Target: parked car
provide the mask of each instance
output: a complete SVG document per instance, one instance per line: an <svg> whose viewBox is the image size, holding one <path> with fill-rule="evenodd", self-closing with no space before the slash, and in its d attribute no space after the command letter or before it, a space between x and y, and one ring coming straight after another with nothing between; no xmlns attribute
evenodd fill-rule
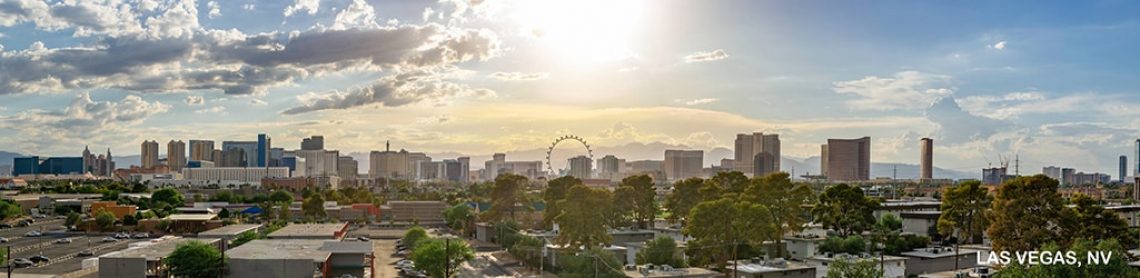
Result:
<svg viewBox="0 0 1140 278"><path fill-rule="evenodd" d="M39 237L43 235L41 232L34 230L32 231L30 231L25 234L25 237Z"/></svg>
<svg viewBox="0 0 1140 278"><path fill-rule="evenodd" d="M60 244L68 244L72 242L73 241L69 238L61 238L57 240L56 239L55 243Z"/></svg>
<svg viewBox="0 0 1140 278"><path fill-rule="evenodd" d="M10 240L8 238L4 237L0 237L0 243L8 243Z"/></svg>
<svg viewBox="0 0 1140 278"><path fill-rule="evenodd" d="M414 267L414 263L410 260L405 260L407 259L399 261L396 264L396 268L412 268Z"/></svg>
<svg viewBox="0 0 1140 278"><path fill-rule="evenodd" d="M26 258L18 258L13 260L12 261L12 265L16 267L30 267L34 265L35 263L30 260Z"/></svg>
<svg viewBox="0 0 1140 278"><path fill-rule="evenodd" d="M114 235L114 238L121 239L127 239L131 238L130 234L126 233L118 233Z"/></svg>
<svg viewBox="0 0 1140 278"><path fill-rule="evenodd" d="M0 229L8 229L13 228L13 225L8 223L0 223Z"/></svg>
<svg viewBox="0 0 1140 278"><path fill-rule="evenodd" d="M35 263L46 263L50 262L50 259L48 257L41 255L37 255L39 256L34 256L28 259Z"/></svg>
<svg viewBox="0 0 1140 278"><path fill-rule="evenodd" d="M363 236L355 238L360 241L367 242L371 241L369 240L371 239L365 236Z"/></svg>
<svg viewBox="0 0 1140 278"><path fill-rule="evenodd" d="M82 250L84 251L80 251L77 255L79 257L85 257L94 256L94 251L88 250Z"/></svg>
<svg viewBox="0 0 1140 278"><path fill-rule="evenodd" d="M116 242L120 240L114 237L106 237L102 239L102 242Z"/></svg>
<svg viewBox="0 0 1140 278"><path fill-rule="evenodd" d="M133 237L139 239L143 239L148 238L151 236L147 233L138 233L133 236Z"/></svg>
<svg viewBox="0 0 1140 278"><path fill-rule="evenodd" d="M16 225L18 227L27 227L32 223L27 220L21 220L23 221L19 221Z"/></svg>

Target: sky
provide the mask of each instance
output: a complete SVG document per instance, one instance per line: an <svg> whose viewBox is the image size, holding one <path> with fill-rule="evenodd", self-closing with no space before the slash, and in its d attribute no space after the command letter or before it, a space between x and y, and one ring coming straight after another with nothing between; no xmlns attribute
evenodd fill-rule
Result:
<svg viewBox="0 0 1140 278"><path fill-rule="evenodd" d="M736 133L763 132L780 134L784 157L803 159L816 156L826 139L871 136L873 162L917 164L920 137L935 139L935 163L939 168L973 172L1016 156L1024 174L1052 165L1117 175L1118 156L1125 155L1136 165L1133 143L1139 136L1140 74L1140 22L1132 18L1140 4L1132 1L1039 2L1035 1L885 1L863 2L799 1L599 1L489 0L377 1L360 0L230 1L157 0L61 1L7 0L0 2L0 150L43 155L77 155L85 145L125 155L138 154L141 140L255 140L257 132L271 135L276 146L294 149L308 135L325 135L327 148L349 153L383 149L386 140L396 149L462 155L544 149L559 135L574 134L621 157L625 145L712 150L731 147Z"/></svg>

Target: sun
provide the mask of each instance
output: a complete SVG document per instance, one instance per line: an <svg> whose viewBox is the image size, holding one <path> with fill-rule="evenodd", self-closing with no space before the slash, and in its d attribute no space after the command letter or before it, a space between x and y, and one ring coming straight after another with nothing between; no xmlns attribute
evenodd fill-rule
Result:
<svg viewBox="0 0 1140 278"><path fill-rule="evenodd" d="M645 0L577 0L565 1L543 0L525 0L517 2L511 17L526 32L538 40L558 58L575 61L611 61L627 58L634 54L632 47L634 37L641 26L643 14L645 10Z"/></svg>

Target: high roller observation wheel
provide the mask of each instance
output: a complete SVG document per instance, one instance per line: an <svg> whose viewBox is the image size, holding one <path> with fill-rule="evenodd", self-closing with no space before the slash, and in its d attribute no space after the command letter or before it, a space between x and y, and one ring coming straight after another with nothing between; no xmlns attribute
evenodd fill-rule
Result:
<svg viewBox="0 0 1140 278"><path fill-rule="evenodd" d="M582 144L586 148L588 156L592 162L593 156L592 150L590 146L585 140L580 137L573 135L564 135L557 138L548 148L546 155L546 164L548 172L552 175L556 173L552 170L551 155L556 146L560 143L564 141L576 141Z"/></svg>

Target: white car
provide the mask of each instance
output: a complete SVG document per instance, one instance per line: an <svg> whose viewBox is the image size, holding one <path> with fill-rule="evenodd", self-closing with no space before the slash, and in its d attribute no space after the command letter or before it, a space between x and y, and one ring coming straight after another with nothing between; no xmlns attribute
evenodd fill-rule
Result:
<svg viewBox="0 0 1140 278"><path fill-rule="evenodd" d="M69 238L61 238L55 241L58 244L67 244L72 242L73 241Z"/></svg>
<svg viewBox="0 0 1140 278"><path fill-rule="evenodd" d="M116 238L114 237L106 237L102 239L102 242L115 242L120 241Z"/></svg>
<svg viewBox="0 0 1140 278"><path fill-rule="evenodd" d="M34 231L30 231L25 234L25 237L39 237L43 235L41 232L33 230Z"/></svg>
<svg viewBox="0 0 1140 278"><path fill-rule="evenodd" d="M0 243L8 243L10 240L8 238L4 237L0 237Z"/></svg>

